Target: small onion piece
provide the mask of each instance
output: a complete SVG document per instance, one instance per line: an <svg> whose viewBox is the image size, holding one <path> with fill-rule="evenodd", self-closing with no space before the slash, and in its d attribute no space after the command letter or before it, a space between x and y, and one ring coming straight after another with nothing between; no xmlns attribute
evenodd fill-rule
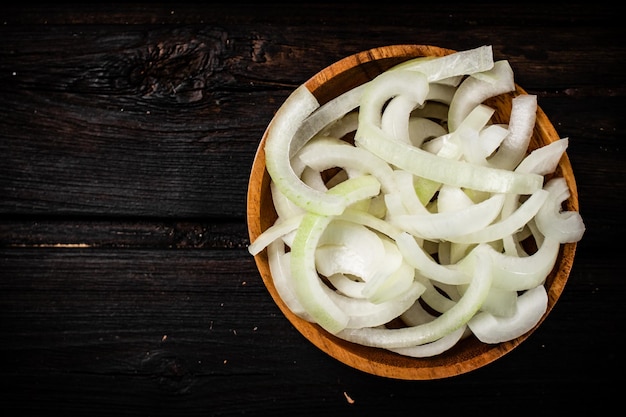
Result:
<svg viewBox="0 0 626 417"><path fill-rule="evenodd" d="M510 317L498 317L486 312L481 312L468 321L468 326L476 337L484 343L499 343L511 340L524 334L531 330L540 320L546 311L548 298L545 288L541 284L527 291L517 298L517 313Z"/></svg>
<svg viewBox="0 0 626 417"><path fill-rule="evenodd" d="M513 71L508 61L504 60L495 62L493 68L489 70L467 78L460 84L450 105L448 124L450 132L455 131L461 123L474 108L489 98L515 90L514 76Z"/></svg>
<svg viewBox="0 0 626 417"><path fill-rule="evenodd" d="M536 120L537 102L537 96L527 94L516 96L512 101L512 106L510 119L508 125L509 133L499 147L497 151L489 160L490 164L495 167L509 169L514 169L524 157L531 139Z"/></svg>
<svg viewBox="0 0 626 417"><path fill-rule="evenodd" d="M550 237L561 243L576 242L580 240L585 230L585 226L579 213L575 211L562 211L562 204L571 194L564 178L552 178L543 188L549 192L548 202L540 208L535 219L538 227L545 236Z"/></svg>
<svg viewBox="0 0 626 417"><path fill-rule="evenodd" d="M435 356L446 351L455 345L460 340L467 330L467 326L464 325L449 333L436 341L421 345L401 348L389 348L389 350L405 356L422 358Z"/></svg>
<svg viewBox="0 0 626 417"><path fill-rule="evenodd" d="M295 314L306 320L311 321L313 320L299 302L294 291L290 271L290 253L285 253L285 244L279 240L275 240L267 246L269 266L275 286L280 297L290 310Z"/></svg>

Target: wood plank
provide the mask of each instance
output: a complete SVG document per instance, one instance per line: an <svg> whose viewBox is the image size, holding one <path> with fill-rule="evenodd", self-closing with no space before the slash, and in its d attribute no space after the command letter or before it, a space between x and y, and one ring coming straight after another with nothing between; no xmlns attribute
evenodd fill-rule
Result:
<svg viewBox="0 0 626 417"><path fill-rule="evenodd" d="M364 42L347 44L341 39L330 38L316 46L305 41L312 28L305 25L286 28L251 24L251 26L174 28L160 25L137 26L120 33L116 26L100 26L78 31L72 26L43 26L35 32L31 26L6 26L1 29L4 42L0 49L0 102L12 111L3 114L0 147L0 188L4 196L0 204L1 213L122 215L127 216L228 216L243 219L248 175L256 146L274 112L294 87L330 63L349 54L377 45ZM544 54L534 54L528 49L544 36L564 36L562 27L523 31L513 27L505 44L516 44L514 49L495 42L496 53L511 60L520 83L531 93L539 95L539 104L552 111L559 128L578 141L596 133L592 130L617 131L615 113L626 89L621 81L624 63L615 41L600 50L596 44L622 30L611 25L600 28L574 30L556 44L564 45L561 51L553 49ZM391 26L379 27L382 43L416 41ZM606 107L610 115L583 124L579 122L589 105ZM489 39L489 29L476 29L472 42ZM431 43L448 44L443 33ZM615 98L613 105L604 102L606 93ZM569 106L577 106L581 114L572 113ZM580 50L571 54L571 42ZM609 166L623 172L615 162ZM461 40L458 47L470 47Z"/></svg>
<svg viewBox="0 0 626 417"><path fill-rule="evenodd" d="M440 411L440 402L448 399L450 388L466 399L468 410L478 411L485 400L492 406L510 407L510 400L536 399L555 389L578 392L592 380L600 389L594 400L610 400L612 382L603 377L617 365L609 359L619 357L619 344L604 344L604 334L614 334L625 318L619 302L621 281L612 279L611 264L600 258L586 258L574 267L569 284L551 316L531 338L499 361L471 374L440 381L397 381L379 378L345 367L307 343L277 310L257 274L252 260L237 250L166 250L41 248L0 250L0 353L3 379L11 384L3 391L5 411L19 410L40 413L50 409L94 415L183 412L224 415L267 410L279 415L293 409L326 412L341 410L402 409L414 403L416 390L430 399L423 410ZM572 343L572 334L580 334L583 327L587 336ZM584 404L586 396L578 396L572 404ZM602 345L603 355L588 355ZM344 391L356 401L352 406L346 401Z"/></svg>
<svg viewBox="0 0 626 417"><path fill-rule="evenodd" d="M371 23L395 24L401 26L441 25L442 29L467 29L482 25L499 26L509 25L543 27L558 26L600 26L607 23L619 24L620 18L614 7L608 4L568 3L566 8L562 4L546 3L538 7L523 7L513 4L486 2L446 2L425 10L422 4L394 3L392 7L382 8L375 3L332 4L333 13L329 13L328 3L311 2L295 3L277 2L266 3L260 7L249 2L233 1L228 3L174 2L163 2L152 4L148 7L140 2L112 2L92 4L88 3L70 2L72 7L66 7L62 4L53 4L27 0L19 3L6 4L3 10L4 20L10 24L173 24L225 24L235 21L243 24L273 22L296 25L321 23L340 20L349 26L366 19Z"/></svg>
<svg viewBox="0 0 626 417"><path fill-rule="evenodd" d="M11 248L29 247L102 248L113 248L164 249L168 248L223 249L246 248L249 242L246 224L239 222L196 220L152 219L125 219L79 218L71 219L43 217L8 217L0 220L0 247Z"/></svg>

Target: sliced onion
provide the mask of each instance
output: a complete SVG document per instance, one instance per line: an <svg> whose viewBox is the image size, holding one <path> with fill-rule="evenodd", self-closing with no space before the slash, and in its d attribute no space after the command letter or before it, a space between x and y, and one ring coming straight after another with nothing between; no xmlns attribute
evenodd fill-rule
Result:
<svg viewBox="0 0 626 417"><path fill-rule="evenodd" d="M390 164L419 176L436 182L488 192L499 193L530 194L543 186L543 177L536 174L528 174L482 166L460 161L443 158L423 150L389 138L382 130L365 120L358 128L355 138L356 143L386 161Z"/></svg>
<svg viewBox="0 0 626 417"><path fill-rule="evenodd" d="M401 96L404 97L403 108L408 104L412 108L417 106L423 104L427 97L429 90L429 85L424 73L398 70L396 71L383 72L367 84L363 94L359 109L359 126L364 120L380 128L382 124L382 119L383 109L390 99Z"/></svg>
<svg viewBox="0 0 626 417"><path fill-rule="evenodd" d="M315 250L321 237L329 223L333 220L333 216L326 216L313 213L306 213L303 218L294 239L291 249L291 273L294 284L295 293L300 303L319 325L331 333L335 333L345 328L349 321L349 316L340 309L328 296L322 287L324 285L319 278L315 265ZM331 189L332 195L341 195L346 196L351 195L356 199L366 198L379 193L379 183L372 176L363 176L347 180Z"/></svg>
<svg viewBox="0 0 626 417"><path fill-rule="evenodd" d="M515 233L526 225L540 210L548 198L548 192L542 189L534 192L515 212L498 222L486 226L475 231L447 237L448 241L459 243L482 243L491 242L502 239Z"/></svg>
<svg viewBox="0 0 626 417"><path fill-rule="evenodd" d="M289 150L290 158L294 155L310 140L317 135L324 134L329 127L334 125L337 128L338 121L358 107L364 91L368 83L356 87L346 92L331 100L315 110L303 120L294 135Z"/></svg>
<svg viewBox="0 0 626 417"><path fill-rule="evenodd" d="M434 240L440 239L447 240L459 233L463 235L473 233L477 233L486 228L499 215L504 199L504 194L494 194L493 196L482 202L460 210L428 214L406 215L398 216L391 221L397 226L417 236L425 239Z"/></svg>
<svg viewBox="0 0 626 417"><path fill-rule="evenodd" d="M279 217L275 223L271 226L253 242L249 245L248 250L253 256L259 253L273 241L297 229L301 222L305 214L299 214L284 219Z"/></svg>
<svg viewBox="0 0 626 417"><path fill-rule="evenodd" d="M510 92L515 90L514 76L513 71L508 61L502 60L494 63L493 68L487 71L480 73L481 77L471 76L465 79L458 87L454 97L450 104L448 123L449 130L453 132L473 109L487 99L501 94Z"/></svg>
<svg viewBox="0 0 626 417"><path fill-rule="evenodd" d="M366 227L362 225L341 220L333 220L332 227L328 227L320 238L315 253L316 268L319 273L327 277L336 274L348 274L357 277L366 282L372 279L381 263L385 261L385 245L378 235Z"/></svg>
<svg viewBox="0 0 626 417"><path fill-rule="evenodd" d="M561 177L551 179L543 188L549 192L549 196L546 204L541 207L535 219L537 226L545 236L556 240L561 243L576 242L580 240L585 230L585 226L582 220L580 213L576 211L562 210L562 203L570 197L570 192L565 179Z"/></svg>
<svg viewBox="0 0 626 417"><path fill-rule="evenodd" d="M345 198L341 195L329 194L316 190L303 183L293 170L290 159L291 142L303 120L319 107L317 100L304 85L296 89L287 99L277 112L268 127L265 146L266 160L266 168L277 188L288 198L298 206L315 213L326 214L340 214L348 204Z"/></svg>
<svg viewBox="0 0 626 417"><path fill-rule="evenodd" d="M285 253L284 244L279 240L274 240L268 247L268 261L274 285L281 299L293 313L308 321L315 320L306 311L299 302L295 294L291 277L290 268L290 253Z"/></svg>
<svg viewBox="0 0 626 417"><path fill-rule="evenodd" d="M420 300L433 311L440 313L446 312L456 305L455 304L459 297L452 297L458 295L457 287L454 287L455 294L451 295L447 292L442 292L442 286L438 283L428 279L417 272L416 277L416 281L420 282L425 288L424 292Z"/></svg>
<svg viewBox="0 0 626 417"><path fill-rule="evenodd" d="M446 134L447 132L443 126L435 121L428 118L412 115L408 122L408 131L409 143L416 147L420 147L426 141Z"/></svg>
<svg viewBox="0 0 626 417"><path fill-rule="evenodd" d="M359 277L353 277L347 274L339 273L335 273L327 277L328 280L338 293L350 297L354 299L364 299L363 290L366 281L362 281Z"/></svg>
<svg viewBox="0 0 626 417"><path fill-rule="evenodd" d="M411 142L410 138L409 125L410 115L417 103L402 95L398 95L390 100L386 106L386 111L382 114L381 125L381 129L395 139L407 143Z"/></svg>
<svg viewBox="0 0 626 417"><path fill-rule="evenodd" d="M399 235L396 241L400 250L407 261L417 270L422 274L432 280L443 283L455 285L468 284L471 279L471 275L462 270L459 270L450 266L440 264L436 261L428 254L424 250L416 241L413 236L405 232Z"/></svg>
<svg viewBox="0 0 626 417"><path fill-rule="evenodd" d="M486 312L497 317L512 317L517 311L517 303L518 295L517 291L501 289L493 285L490 289L488 294L483 303L480 309L482 312Z"/></svg>
<svg viewBox="0 0 626 417"><path fill-rule="evenodd" d="M400 348L389 348L388 350L398 353L404 356L423 358L435 356L446 351L455 345L462 337L467 329L467 325L464 325L453 331L441 338L433 342L415 346Z"/></svg>
<svg viewBox="0 0 626 417"><path fill-rule="evenodd" d="M421 199L416 186L416 180L412 174L406 171L400 170L394 170L394 177L397 189L400 194L400 198L407 214L427 214L428 211ZM433 190L428 190L428 196L423 195L425 187L421 184L422 188L421 190L423 199L428 201L439 187L439 185Z"/></svg>
<svg viewBox="0 0 626 417"><path fill-rule="evenodd" d="M536 121L537 97L524 94L513 97L510 120L500 125L490 122L494 110L482 103L488 98L516 90L509 62L494 62L490 45L441 57L412 59L321 105L304 86L297 88L281 107L267 130L266 163L277 220L247 248L255 256L266 248L272 277L279 296L294 314L347 341L385 349L407 356L426 357L441 354L472 333L484 343L499 343L524 335L540 322L547 308L547 295L543 284L556 262L562 243L580 241L586 228L579 213L562 209L571 192L564 178L554 177L544 184L544 176L554 173L569 143L565 137L526 154ZM536 251L525 250L525 239L534 240ZM400 320L406 327L387 326Z"/></svg>
<svg viewBox="0 0 626 417"><path fill-rule="evenodd" d="M498 317L486 312L480 312L467 323L469 327L479 340L485 343L498 343L514 339L525 334L538 324L547 309L548 297L545 288L540 285L527 291L518 297L516 313L510 317Z"/></svg>
<svg viewBox="0 0 626 417"><path fill-rule="evenodd" d="M554 267L558 254L560 246L557 241L549 239L544 239L538 251L532 255L524 257L518 257L510 256L497 252L492 253L494 280L494 285L500 288L518 291L530 289L544 284L546 278L550 272Z"/></svg>
<svg viewBox="0 0 626 417"><path fill-rule="evenodd" d="M407 70L420 72L427 75L428 82L434 82L447 79L451 77L476 73L490 70L494 66L492 45L485 45L472 49L458 52L441 57L427 57L411 59L394 67L389 71L398 70Z"/></svg>
<svg viewBox="0 0 626 417"><path fill-rule="evenodd" d="M537 149L532 152L519 164L515 170L518 172L535 173L541 175L545 175L554 172L567 148L569 143L569 138L563 138L553 142Z"/></svg>
<svg viewBox="0 0 626 417"><path fill-rule="evenodd" d="M414 280L415 271L409 264L405 262L397 246L384 238L385 250L385 258L382 265L377 266L376 273L372 280L368 281L364 288L364 295L371 301L375 303L384 302L407 290Z"/></svg>
<svg viewBox="0 0 626 417"><path fill-rule="evenodd" d="M528 148L534 128L536 119L537 103L537 97L534 95L524 94L513 98L512 103L511 115L508 125L509 134L503 141L494 155L490 158L489 163L495 167L507 169L514 169L524 157Z"/></svg>
<svg viewBox="0 0 626 417"><path fill-rule="evenodd" d="M437 316L430 312L425 309L421 302L415 302L399 316L404 323L409 326L416 326L433 320Z"/></svg>
<svg viewBox="0 0 626 417"><path fill-rule="evenodd" d="M371 174L379 180L384 192L393 192L395 189L395 183L393 179L393 171L387 163L379 158L363 149L348 145L345 141L335 140L324 138L319 140L309 143L298 153L298 157L307 165L320 172L332 168L350 169L358 175L367 174Z"/></svg>
<svg viewBox="0 0 626 417"><path fill-rule="evenodd" d="M286 219L298 215L302 214L306 211L295 204L280 191L274 182L270 182L270 189L272 196L272 201L275 209L279 218Z"/></svg>
<svg viewBox="0 0 626 417"><path fill-rule="evenodd" d="M344 310L351 318L346 327L347 328L357 328L382 326L397 317L413 305L423 292L424 288L419 282L411 282L407 289L396 296L380 303L376 303L365 299L355 299L338 294L330 289L326 289L328 294L338 306Z"/></svg>
<svg viewBox="0 0 626 417"><path fill-rule="evenodd" d="M345 340L368 346L384 348L399 348L420 345L438 340L461 327L469 321L480 308L489 291L492 277L488 261L482 253L477 253L476 269L472 280L463 296L453 307L446 311L430 322L415 326L395 329L379 328L346 329L339 332L335 335Z"/></svg>

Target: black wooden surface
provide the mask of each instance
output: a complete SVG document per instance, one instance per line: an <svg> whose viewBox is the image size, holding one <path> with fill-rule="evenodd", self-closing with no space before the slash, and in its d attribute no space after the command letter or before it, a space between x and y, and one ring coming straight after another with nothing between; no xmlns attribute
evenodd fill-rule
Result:
<svg viewBox="0 0 626 417"><path fill-rule="evenodd" d="M13 2L0 8L0 371L0 408L4 415L172 415L385 415L418 413L553 414L563 409L593 410L599 414L622 403L616 383L624 374L623 346L625 281L622 267L625 199L624 116L626 54L624 21L617 9L590 2L522 5L453 3L411 4L344 4L142 3L74 4ZM309 344L288 322L273 303L246 248L249 243L245 219L248 174L257 145L274 112L291 91L321 69L347 55L380 46L404 43L430 44L460 50L491 44L497 58L510 60L518 83L537 98L561 136L571 138L568 152L577 179L581 213L587 227L562 298L541 328L511 353L484 368L457 377L433 381L400 381L373 376L349 368Z"/></svg>

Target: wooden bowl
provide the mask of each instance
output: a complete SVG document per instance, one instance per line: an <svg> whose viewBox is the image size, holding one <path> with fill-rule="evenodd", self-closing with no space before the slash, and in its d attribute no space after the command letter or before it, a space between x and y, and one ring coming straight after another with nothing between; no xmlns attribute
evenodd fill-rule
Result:
<svg viewBox="0 0 626 417"><path fill-rule="evenodd" d="M280 298L272 281L266 250L255 256L255 261L261 276L270 294L284 315L303 336L320 349L340 362L367 373L384 377L407 380L423 380L444 378L466 373L486 365L508 353L529 337L551 311L563 291L571 269L576 249L576 242L562 245L555 267L546 280L545 284L548 294L548 308L542 319L532 331L511 341L497 344L484 344L474 337L464 339L451 349L437 356L428 358L416 358L406 357L386 350L359 345L339 339L315 324L306 321L293 314ZM443 56L456 51L433 46L417 45L395 45L368 50L345 58L322 70L304 84L322 104L348 90L368 81L389 68L403 61L420 56ZM270 193L270 178L265 168L265 156L264 147L267 131L260 143L252 166L247 197L247 216L249 235L252 242L275 221L276 215ZM543 111L538 107L536 123L529 150L560 139L557 132ZM554 175L564 177L569 185L571 196L564 204L564 209L578 211L578 196L573 172L568 157L564 154ZM517 85L516 92L498 97L487 103L496 109L495 119L508 120L510 115L511 101L514 96L527 93Z"/></svg>

